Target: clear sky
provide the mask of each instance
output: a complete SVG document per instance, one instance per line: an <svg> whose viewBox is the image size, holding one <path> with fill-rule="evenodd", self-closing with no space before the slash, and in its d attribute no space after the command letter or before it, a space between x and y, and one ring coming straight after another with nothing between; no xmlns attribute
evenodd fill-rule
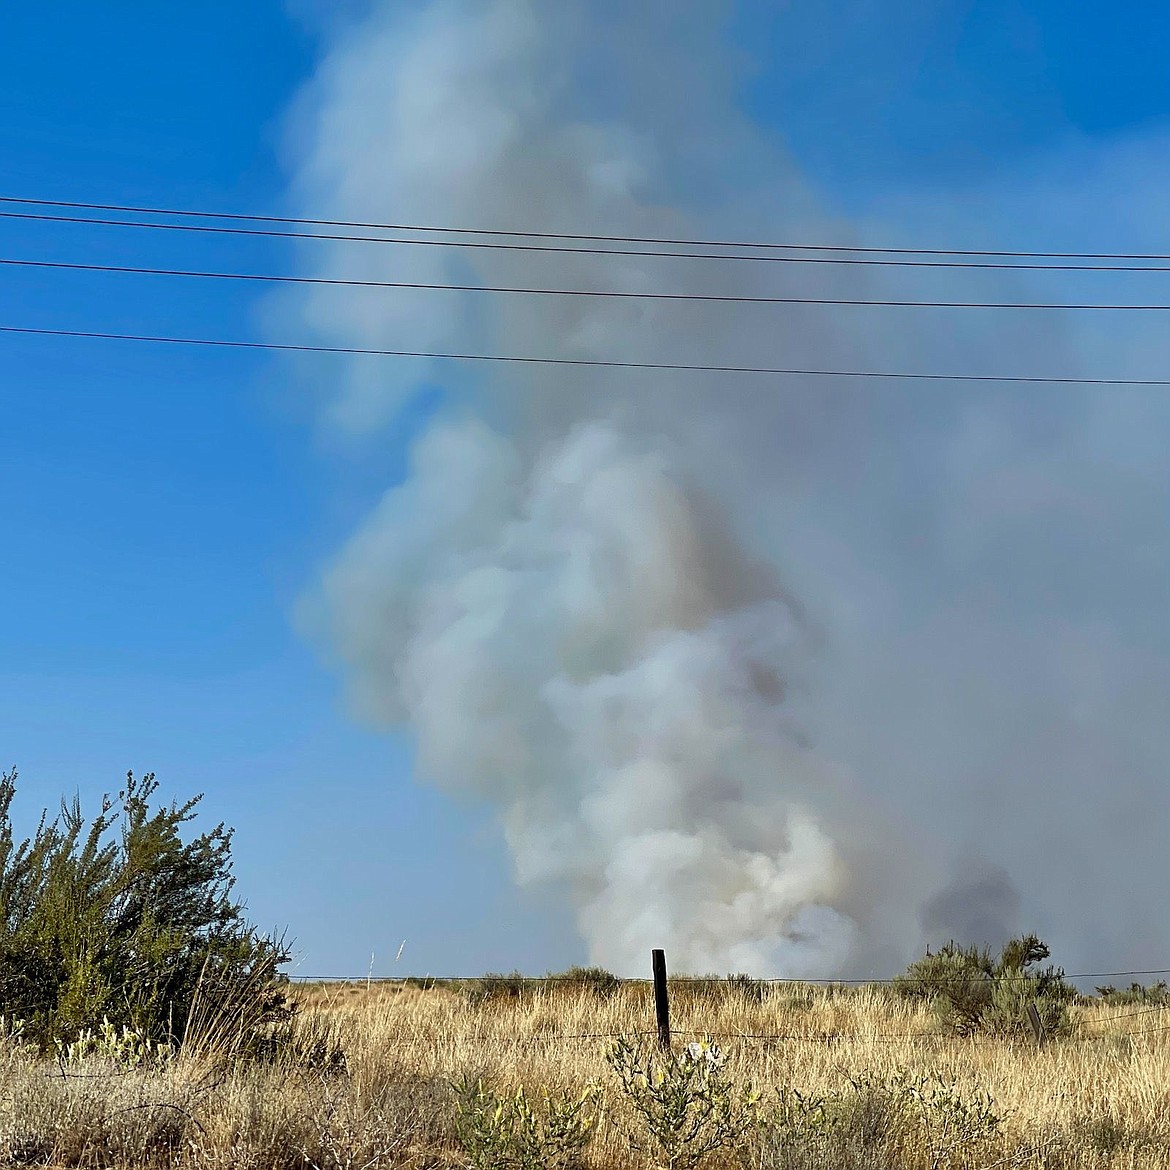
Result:
<svg viewBox="0 0 1170 1170"><path fill-rule="evenodd" d="M21 770L19 816L77 790L92 803L128 770L157 772L167 793L206 792L206 814L235 825L239 890L260 925L289 928L307 973L459 972L560 967L585 957L570 914L547 888L518 889L490 807L437 792L413 776L411 735L356 720L343 697L343 671L296 614L327 563L404 468L406 442L430 409L417 401L368 442L332 430L302 379L272 355L8 335L0 338L0 536L0 760ZM925 191L938 232L961 244L1019 233L1039 247L1129 246L1148 237L1100 201L1047 217L1043 193L1082 173L1107 194L1111 161L1143 175L1143 148L1170 130L1170 11L1163 4L834 0L785 4L740 0L722 34L734 50L736 101L761 134L790 157L832 216L906 226ZM298 100L336 33L312 6L212 1L194 6L110 4L7 5L0 20L0 195L266 213L308 209L288 194L299 156L291 132ZM273 302L266 289L223 282L9 269L0 271L0 324L248 338L268 336ZM280 245L0 219L0 256L291 271L298 258ZM392 17L429 5L385 4ZM1091 358L1103 341L1089 333L1082 345ZM620 96L585 95L602 107Z"/></svg>

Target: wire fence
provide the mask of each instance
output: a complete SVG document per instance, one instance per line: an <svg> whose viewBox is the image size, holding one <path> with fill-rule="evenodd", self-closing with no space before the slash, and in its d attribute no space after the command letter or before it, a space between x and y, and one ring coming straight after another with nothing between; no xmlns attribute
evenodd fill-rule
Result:
<svg viewBox="0 0 1170 1170"><path fill-rule="evenodd" d="M547 1047L556 1044L649 1038L760 1044L881 1045L954 1042L956 1035L940 1028L895 1033L853 1032L840 1030L768 1032L728 1029L661 1027L657 1029L577 1032L538 1031L528 1035L485 1036L418 1033L391 1038L392 1044L465 1043L470 1039L511 1048ZM654 981L648 978L611 976L608 972L584 970L539 976L511 975L394 977L294 975L289 978L303 984L431 989L446 988L513 993L529 988L539 990L562 987L587 989L601 985L609 993L624 987L650 988ZM860 977L843 979L780 977L754 979L745 975L675 975L666 982L676 991L721 989L730 995L767 987L808 988L824 992L897 987L904 977ZM1097 1030L1104 1025L1170 1015L1170 992L1165 1002L1096 1017L1083 1015L1075 1040L1114 1039L1149 1035L1170 1031L1170 1023L1132 1028ZM1153 977L1170 975L1170 969L1129 970L1059 973L1064 980ZM982 983L996 985L1035 981L1034 974L996 974L984 977L956 976L953 982L965 984ZM1164 984L1148 989L1136 985L1138 994L1161 994ZM974 1033L963 1038L975 1044L981 1037Z"/></svg>
<svg viewBox="0 0 1170 1170"><path fill-rule="evenodd" d="M952 1044L959 1038L974 1045L994 1038L974 1034L962 1037L939 1030L890 1034L835 1032L810 1033L788 1032L745 1032L697 1028L669 1030L670 1037L689 1042L717 1041L732 1044L747 1042L766 1044L811 1044L831 1046L890 1045L925 1042L935 1045ZM436 1044L462 1045L477 1039L494 1047L523 1048L547 1047L575 1042L614 1041L633 1038L650 1040L660 1036L656 1029L627 1029L618 1031L580 1033L544 1032L523 1036L512 1035L475 1037L464 1034L433 1034L423 1033L381 1038L379 1042L405 1046ZM1121 1039L1170 1031L1170 1023L1152 1027L1103 1033L1086 1032L1073 1037L1074 1042L1097 1039Z"/></svg>
<svg viewBox="0 0 1170 1170"><path fill-rule="evenodd" d="M597 978L615 986L644 986L653 984L651 977L617 976L598 969L584 968L580 970L526 976L520 972L500 973L493 972L474 976L430 975L383 975L289 974L290 981L310 983L394 983L425 984L437 986L464 985L493 980L525 985L587 984ZM713 974L671 974L668 981L672 985L716 985L740 986L748 983L772 986L848 987L895 986L904 982L905 976L805 977L757 977L744 973L721 975ZM1164 976L1170 977L1170 969L1143 969L1083 972L1058 972L1066 981ZM1026 973L989 975L985 980L992 983L1033 982L1036 976ZM948 979L932 977L932 982L970 983L974 977L963 975Z"/></svg>

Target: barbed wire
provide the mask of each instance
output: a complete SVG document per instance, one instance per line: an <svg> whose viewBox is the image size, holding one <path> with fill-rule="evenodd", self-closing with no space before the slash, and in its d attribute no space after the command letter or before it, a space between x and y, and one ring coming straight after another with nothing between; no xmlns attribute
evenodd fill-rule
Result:
<svg viewBox="0 0 1170 1170"><path fill-rule="evenodd" d="M1129 1012L1124 1012L1102 1018L1098 1018L1087 1021L1095 1025L1106 1023L1117 1020L1123 1020L1163 1012L1170 1010L1170 1003L1168 1003Z"/></svg>
<svg viewBox="0 0 1170 1170"><path fill-rule="evenodd" d="M490 972L475 976L345 975L291 974L286 977L294 982L315 983L425 984L438 985L484 983L545 985L562 983L584 986L603 984L611 986L650 985L652 978L618 976L607 973L592 976L587 969L584 973L560 972L541 975ZM889 986L901 984L908 979L905 974L889 977L756 977L738 973L719 975L713 973L708 975L681 974L668 976L670 985L695 985L726 984L733 987L747 985L837 987ZM1035 981L1035 976L1027 973L993 975L974 974L942 978L929 978L928 983L1006 983ZM1142 976L1170 975L1170 969L1145 969L1141 970L1090 972L1056 972L1066 981Z"/></svg>
<svg viewBox="0 0 1170 1170"><path fill-rule="evenodd" d="M845 1032L802 1033L798 1032L743 1032L698 1027L690 1029L670 1029L670 1038L692 1042L699 1041L794 1043L836 1045L885 1045L924 1041L948 1043L960 1040L976 1044L982 1041L996 1042L1001 1038L976 1032L964 1035L937 1030L884 1034ZM496 1046L528 1047L566 1042L605 1040L613 1041L632 1038L655 1039L660 1035L657 1029L620 1030L622 1031L575 1033L536 1033L526 1036L507 1035L479 1036L463 1034L429 1034L416 1032L379 1038L379 1042L402 1046L412 1045L481 1043ZM1112 1033L1109 1037L1095 1033L1073 1038L1083 1040L1132 1037L1170 1031L1170 1024Z"/></svg>

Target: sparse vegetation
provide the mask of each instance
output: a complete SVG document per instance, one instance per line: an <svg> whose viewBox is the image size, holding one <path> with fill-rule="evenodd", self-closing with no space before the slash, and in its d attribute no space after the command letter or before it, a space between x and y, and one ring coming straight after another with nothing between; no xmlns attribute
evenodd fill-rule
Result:
<svg viewBox="0 0 1170 1170"><path fill-rule="evenodd" d="M1160 1170L1170 1163L1170 1125L1161 1090L1170 1066L1170 1032L1150 1030L1161 1017L1120 1018L1116 1005L1097 999L1068 1003L1077 1031L1044 1046L982 1031L964 1037L942 1031L931 999L882 991L783 985L756 1001L733 986L673 997L674 1054L661 1055L640 1036L653 1027L652 992L647 985L622 985L604 998L546 979L523 995L470 1004L460 987L413 987L408 981L295 988L300 1008L262 1058L210 1064L193 1049L144 1060L118 1028L74 1049L63 1064L26 1043L10 1023L0 1034L0 1160L47 1166L319 1170L546 1165L585 1170L648 1170L671 1163L720 1170L742 1165L757 1170ZM629 1037L616 1062L611 1035ZM673 1156L654 1133L676 1142Z"/></svg>

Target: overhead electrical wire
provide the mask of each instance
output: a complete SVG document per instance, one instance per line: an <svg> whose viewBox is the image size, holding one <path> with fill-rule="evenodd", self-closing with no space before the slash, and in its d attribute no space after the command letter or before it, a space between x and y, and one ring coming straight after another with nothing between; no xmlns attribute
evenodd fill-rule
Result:
<svg viewBox="0 0 1170 1170"><path fill-rule="evenodd" d="M1043 251L979 249L893 247L711 239L494 229L236 213L90 202L0 196L0 203L120 213L304 226L343 227L387 231L403 231L458 235L487 235L526 239L587 241L609 243L636 243L679 246L896 255L992 257L1034 259L1113 260L1158 260L1170 262L1170 253Z"/></svg>
<svg viewBox="0 0 1170 1170"><path fill-rule="evenodd" d="M343 242L499 250L515 252L707 260L799 264L892 267L921 269L1082 272L1170 273L1170 264L1062 263L989 260L890 259L861 256L791 255L713 252L652 251L645 248L611 248L457 239L429 239L268 229L196 223L170 223L0 210L1 219L274 238L305 239ZM808 245L710 245L728 247L762 247L806 249ZM433 233L476 229L417 228L390 228L386 230L413 230ZM170 212L174 215L215 213ZM1170 261L1170 256L1149 258ZM325 225L330 221L306 221ZM999 253L981 253L993 257ZM826 246L826 250L843 250Z"/></svg>
<svg viewBox="0 0 1170 1170"><path fill-rule="evenodd" d="M950 301L905 299L816 297L566 288L552 288L412 281L387 281L287 274L254 273L10 258L0 258L0 266L222 280L373 288L523 295L703 303L875 307L1027 310L1170 311L1170 303Z"/></svg>
<svg viewBox="0 0 1170 1170"><path fill-rule="evenodd" d="M1169 387L1170 379L1100 378L1074 376L1033 376L802 368L792 367L634 361L371 348L102 331L48 328L0 324L0 333L19 335L150 343L183 346L439 360L652 371L689 372L800 377L970 383L998 383L1046 385L1082 385L1128 387ZM1098 973L1102 975L1132 974L1128 972Z"/></svg>

